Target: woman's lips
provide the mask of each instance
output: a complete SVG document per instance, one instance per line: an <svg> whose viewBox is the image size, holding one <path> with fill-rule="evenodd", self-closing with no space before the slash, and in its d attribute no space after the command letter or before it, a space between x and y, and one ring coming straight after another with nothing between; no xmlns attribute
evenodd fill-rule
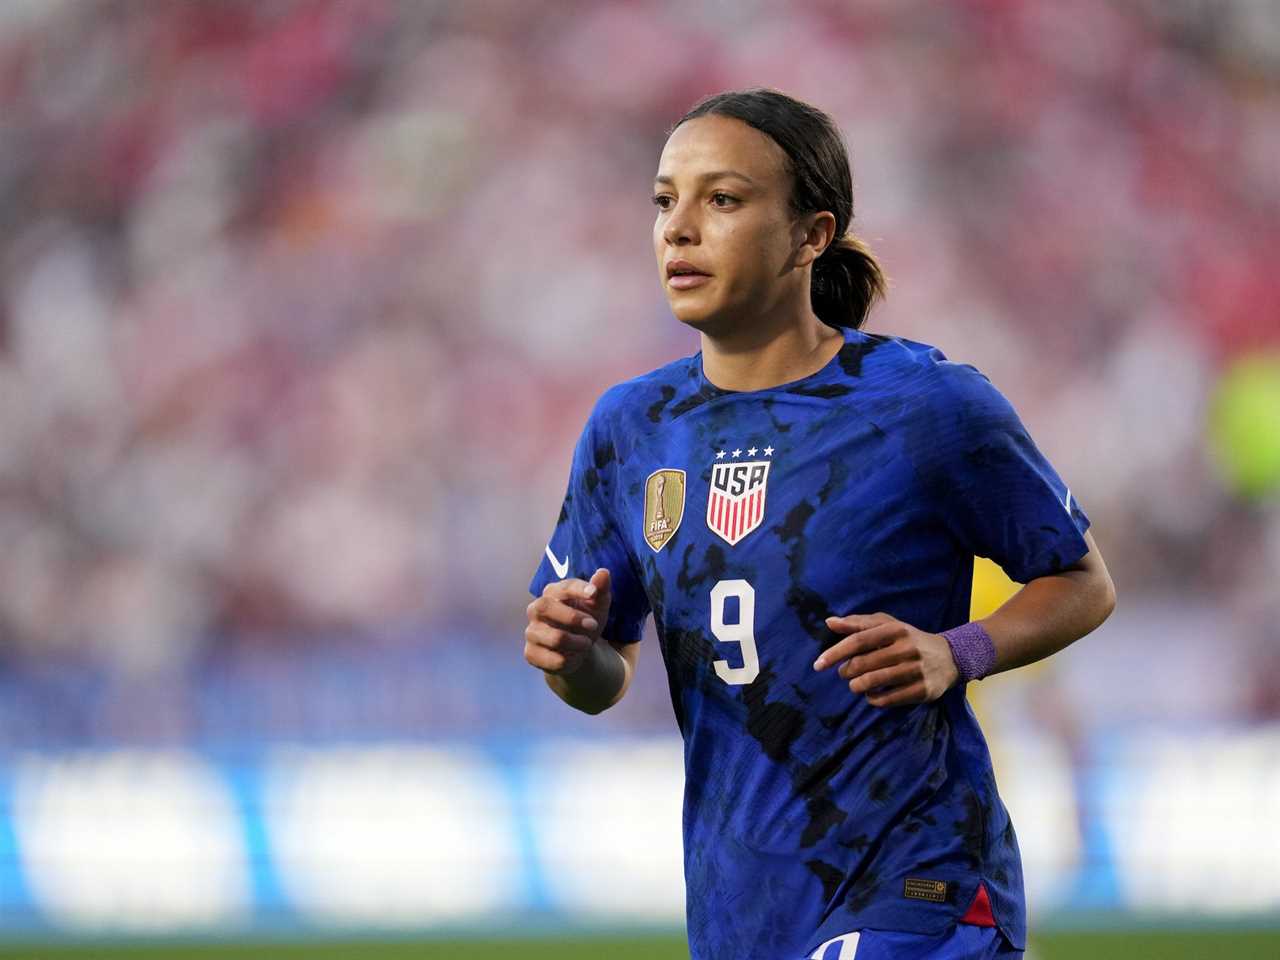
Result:
<svg viewBox="0 0 1280 960"><path fill-rule="evenodd" d="M711 279L710 275L698 273L673 274L668 280L668 284L673 288L682 290L689 289L699 286Z"/></svg>

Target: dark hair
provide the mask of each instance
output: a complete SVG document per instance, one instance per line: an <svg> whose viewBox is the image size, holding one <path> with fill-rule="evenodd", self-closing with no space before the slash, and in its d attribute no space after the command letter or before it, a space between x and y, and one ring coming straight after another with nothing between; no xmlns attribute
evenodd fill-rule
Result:
<svg viewBox="0 0 1280 960"><path fill-rule="evenodd" d="M853 218L852 182L846 145L837 125L824 111L772 89L756 88L717 94L701 100L672 127L670 133L687 121L710 114L730 117L744 122L770 137L785 152L794 183L790 206L797 215L829 210L836 218L834 240L813 264L811 283L811 304L816 315L826 324L837 327L861 328L875 299L885 297L887 284L883 270L865 242L847 230Z"/></svg>

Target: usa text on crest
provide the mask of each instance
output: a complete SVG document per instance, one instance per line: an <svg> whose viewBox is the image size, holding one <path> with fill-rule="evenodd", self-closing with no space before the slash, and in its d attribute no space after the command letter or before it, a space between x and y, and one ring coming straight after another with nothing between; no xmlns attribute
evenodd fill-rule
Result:
<svg viewBox="0 0 1280 960"><path fill-rule="evenodd" d="M744 462L717 463L713 465L708 499L707 526L728 543L734 545L760 525L764 515L766 489L770 465L770 461L750 461Z"/></svg>

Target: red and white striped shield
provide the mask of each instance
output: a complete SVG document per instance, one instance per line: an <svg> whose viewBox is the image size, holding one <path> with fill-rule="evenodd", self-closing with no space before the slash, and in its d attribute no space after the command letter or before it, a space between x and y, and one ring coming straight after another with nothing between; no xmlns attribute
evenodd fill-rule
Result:
<svg viewBox="0 0 1280 960"><path fill-rule="evenodd" d="M713 464L708 503L707 526L728 543L734 545L760 525L764 514L766 490L770 461L749 461L751 462Z"/></svg>

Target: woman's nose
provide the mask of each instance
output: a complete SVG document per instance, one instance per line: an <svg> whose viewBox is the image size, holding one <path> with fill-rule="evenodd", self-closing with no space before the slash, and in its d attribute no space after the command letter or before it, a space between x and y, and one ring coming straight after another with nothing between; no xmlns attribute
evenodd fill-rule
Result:
<svg viewBox="0 0 1280 960"><path fill-rule="evenodd" d="M674 245L696 243L698 239L697 226L689 208L678 204L671 212L663 229L663 236L666 243Z"/></svg>

